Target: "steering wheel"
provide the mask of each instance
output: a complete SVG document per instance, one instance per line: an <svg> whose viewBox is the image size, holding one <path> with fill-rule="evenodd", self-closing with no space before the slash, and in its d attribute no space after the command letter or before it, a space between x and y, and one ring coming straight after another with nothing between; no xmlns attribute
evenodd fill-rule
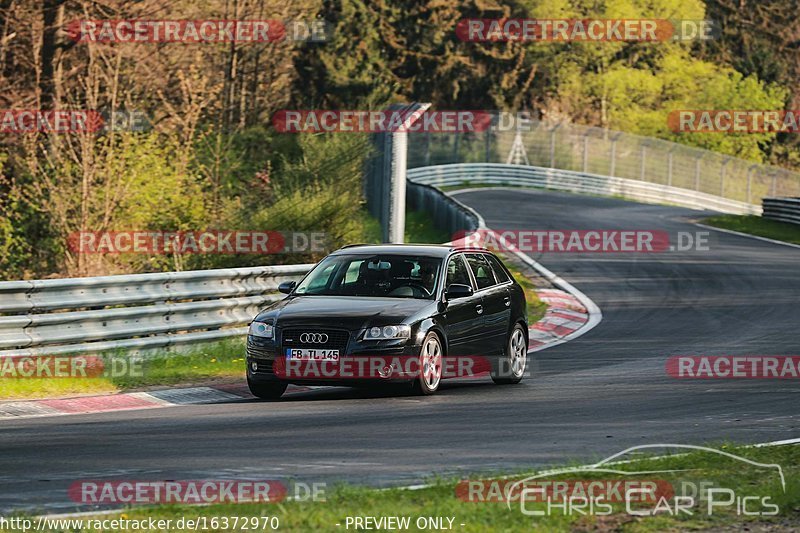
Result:
<svg viewBox="0 0 800 533"><path fill-rule="evenodd" d="M423 297L430 297L431 293L420 283L412 281L405 283L400 286L407 286L420 291Z"/></svg>

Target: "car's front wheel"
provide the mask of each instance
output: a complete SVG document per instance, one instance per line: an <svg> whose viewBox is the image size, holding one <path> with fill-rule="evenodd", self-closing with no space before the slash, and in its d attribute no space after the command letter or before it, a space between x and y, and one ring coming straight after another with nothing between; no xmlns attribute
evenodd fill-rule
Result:
<svg viewBox="0 0 800 533"><path fill-rule="evenodd" d="M425 395L430 395L436 392L441 381L443 364L443 352L441 342L437 334L433 332L428 333L423 342L419 358L419 375L415 383L415 387L420 394Z"/></svg>
<svg viewBox="0 0 800 533"><path fill-rule="evenodd" d="M512 330L508 340L504 355L498 359L493 367L491 375L493 381L498 384L515 384L520 382L524 374L527 361L527 343L524 330L520 324L516 324Z"/></svg>
<svg viewBox="0 0 800 533"><path fill-rule="evenodd" d="M256 397L265 400L276 400L280 398L287 388L288 384L277 382L264 383L254 382L248 377L247 381L250 392Z"/></svg>

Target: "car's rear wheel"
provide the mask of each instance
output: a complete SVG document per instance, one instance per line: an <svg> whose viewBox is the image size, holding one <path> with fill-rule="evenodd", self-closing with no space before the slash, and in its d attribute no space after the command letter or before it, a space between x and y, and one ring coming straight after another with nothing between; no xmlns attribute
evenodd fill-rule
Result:
<svg viewBox="0 0 800 533"><path fill-rule="evenodd" d="M520 382L524 374L527 361L527 343L524 330L520 324L516 324L512 330L507 343L504 355L498 359L493 367L491 375L494 382L498 384L515 384Z"/></svg>
<svg viewBox="0 0 800 533"><path fill-rule="evenodd" d="M287 388L288 384L279 382L269 383L261 383L252 381L248 376L247 381L250 392L258 398L266 400L276 400L280 398Z"/></svg>
<svg viewBox="0 0 800 533"><path fill-rule="evenodd" d="M425 338L422 345L419 358L419 375L415 383L415 388L421 395L429 395L435 393L438 388L441 381L443 364L443 352L441 342L437 334L431 331Z"/></svg>

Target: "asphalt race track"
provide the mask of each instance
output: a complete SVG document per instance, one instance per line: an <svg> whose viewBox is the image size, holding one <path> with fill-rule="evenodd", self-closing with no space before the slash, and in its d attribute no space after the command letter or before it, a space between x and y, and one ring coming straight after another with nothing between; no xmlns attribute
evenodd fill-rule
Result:
<svg viewBox="0 0 800 533"><path fill-rule="evenodd" d="M800 437L800 385L797 380L677 380L665 374L665 359L672 355L800 355L800 249L712 231L711 250L649 254L550 254L534 258L588 295L603 310L603 322L579 339L536 354L535 375L516 386L495 386L489 381L464 385L444 385L436 396L426 398L343 389L316 390L277 404L251 401L100 414L4 421L0 424L0 509L73 510L66 488L77 479L153 480L242 478L255 479L291 478L307 481L346 481L376 485L417 484L433 473L485 472L601 458L633 445L661 443L699 444L724 441L754 443ZM647 229L690 232L705 231L690 222L703 213L679 208L641 204L612 199L549 192L489 189L458 194L458 199L475 208L495 229Z"/></svg>

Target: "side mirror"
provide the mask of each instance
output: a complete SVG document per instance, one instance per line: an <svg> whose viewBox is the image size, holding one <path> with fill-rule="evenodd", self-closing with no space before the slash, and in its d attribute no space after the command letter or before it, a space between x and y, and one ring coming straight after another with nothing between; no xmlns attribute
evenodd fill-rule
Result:
<svg viewBox="0 0 800 533"><path fill-rule="evenodd" d="M472 287L467 285L461 284L452 284L447 287L445 294L448 300L460 298L468 297L473 295L473 291Z"/></svg>
<svg viewBox="0 0 800 533"><path fill-rule="evenodd" d="M297 284L295 281L286 281L281 283L280 283L278 287L278 291L285 294L289 294L293 291Z"/></svg>

